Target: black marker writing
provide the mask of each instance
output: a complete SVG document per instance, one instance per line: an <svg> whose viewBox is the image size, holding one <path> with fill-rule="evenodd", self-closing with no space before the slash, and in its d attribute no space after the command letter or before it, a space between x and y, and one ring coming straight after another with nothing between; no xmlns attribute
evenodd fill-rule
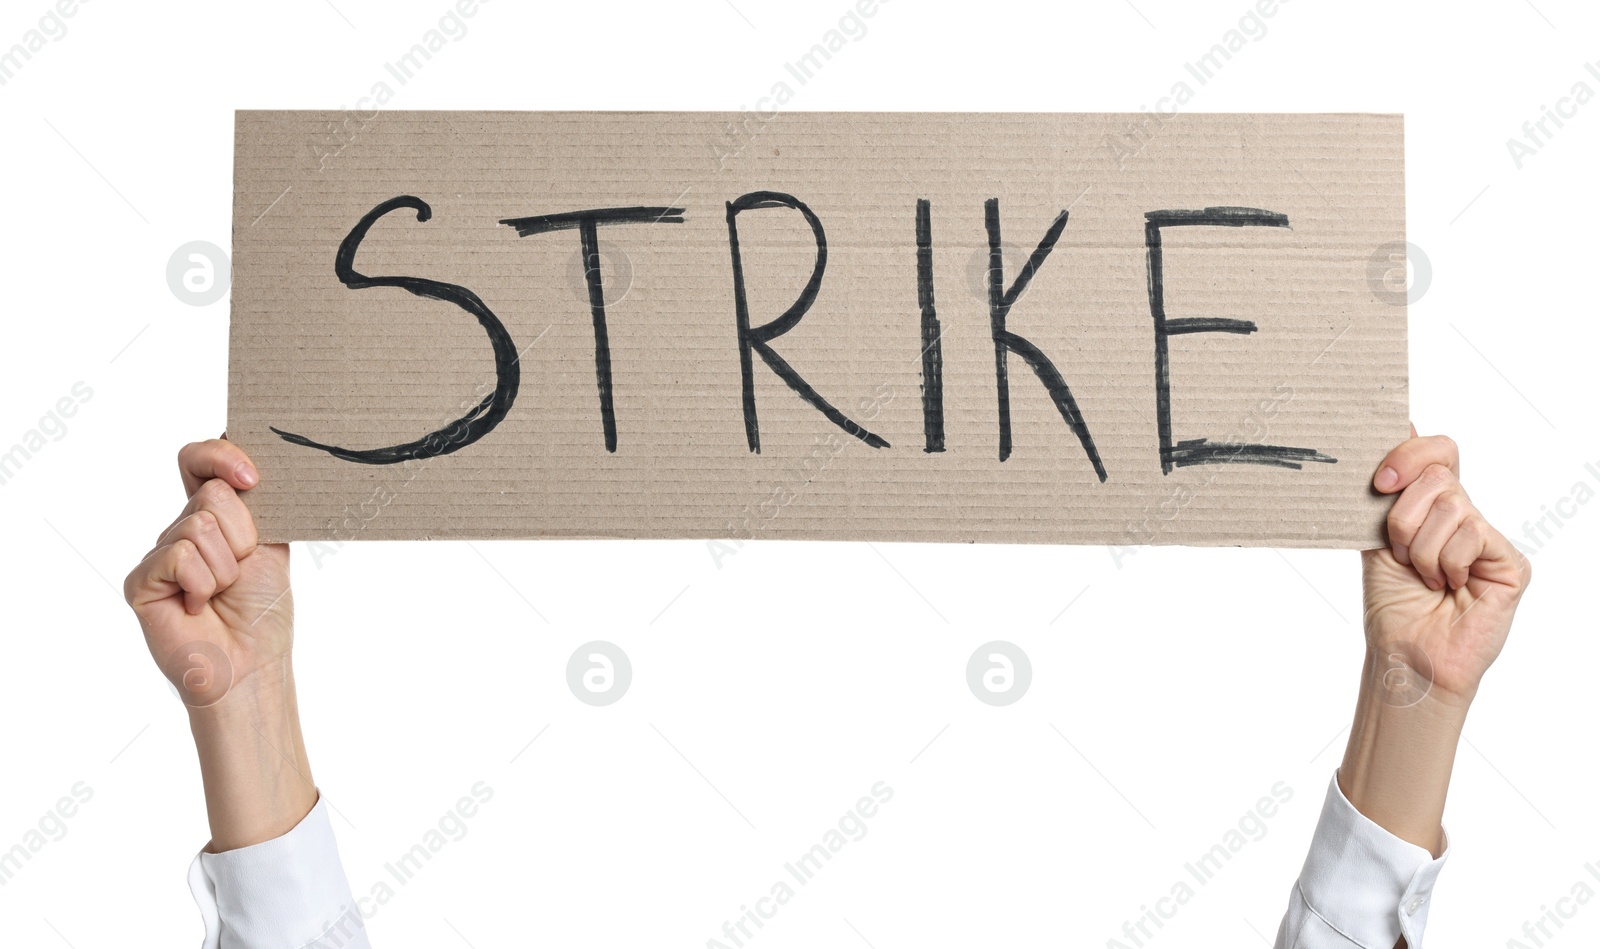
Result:
<svg viewBox="0 0 1600 949"><path fill-rule="evenodd" d="M1303 462L1336 463L1337 459L1312 449L1260 444L1232 443L1213 443L1204 438L1184 440L1174 444L1172 437L1168 337L1192 333L1217 332L1247 335L1258 331L1254 322L1227 318L1197 318L1169 319L1165 316L1161 228L1172 226L1289 227L1287 215L1257 209L1238 207L1214 207L1201 210L1166 210L1146 212L1146 233L1149 301L1155 325L1155 357L1157 422L1162 470L1167 475L1176 467L1206 464L1251 464L1300 469Z"/></svg>
<svg viewBox="0 0 1600 949"><path fill-rule="evenodd" d="M923 379L923 406L925 437L925 452L932 453L945 451L944 413L943 408L941 327L935 309L932 261L931 206L927 199L918 199L916 206L917 281L919 307L921 314L921 348Z"/></svg>
<svg viewBox="0 0 1600 949"><path fill-rule="evenodd" d="M760 453L759 434L755 401L752 358L752 350L794 391L837 426L874 448L890 447L887 442L850 419L827 402L771 347L770 342L794 328L816 299L827 262L826 238L821 222L808 206L791 195L769 191L750 192L726 204L742 377L743 412L750 452ZM736 218L742 211L784 207L799 210L813 231L817 248L813 272L797 301L780 316L767 324L752 327L750 323Z"/></svg>
<svg viewBox="0 0 1600 949"><path fill-rule="evenodd" d="M984 203L990 253L988 279L991 327L995 351L1000 436L999 459L1004 462L1011 454L1012 446L1007 359L1008 353L1015 353L1026 361L1046 388L1066 424L1076 434L1100 481L1105 483L1107 475L1091 435L1066 382L1047 357L1028 340L1006 329L1006 318L1012 306L1050 254L1068 223L1068 210L1060 212L1010 288L1005 289L998 198L991 198Z"/></svg>
<svg viewBox="0 0 1600 949"><path fill-rule="evenodd" d="M354 270L355 253L374 223L388 213L400 208L414 208L419 222L429 221L432 212L428 204L419 198L407 195L389 199L369 211L343 240L336 255L335 274L348 289L356 290L377 287L398 287L422 297L450 302L473 315L488 334L494 351L497 383L494 390L461 418L419 440L386 448L370 449L350 449L324 444L274 427L270 430L291 443L323 451L343 460L365 464L390 464L447 454L468 446L490 432L508 413L519 389L520 373L515 346L505 327L476 294L464 287L418 277L400 276L369 277Z"/></svg>
<svg viewBox="0 0 1600 949"><path fill-rule="evenodd" d="M616 452L617 439L612 390L612 374L608 332L605 315L604 292L600 267L597 227L601 224L640 223L683 223L683 209L671 207L625 207L600 209L500 220L501 224L516 228L519 238L559 230L578 229L594 330L596 373L605 445L608 452Z"/></svg>

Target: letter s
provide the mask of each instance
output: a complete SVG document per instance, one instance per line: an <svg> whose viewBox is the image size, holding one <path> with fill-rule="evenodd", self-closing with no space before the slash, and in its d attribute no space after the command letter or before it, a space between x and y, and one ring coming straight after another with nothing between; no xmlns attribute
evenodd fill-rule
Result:
<svg viewBox="0 0 1600 949"><path fill-rule="evenodd" d="M418 197L403 195L385 201L368 212L342 241L335 260L335 273L344 285L353 290L375 287L398 287L418 296L449 302L472 314L486 331L493 347L497 374L497 387L463 417L416 441L381 449L349 449L325 444L273 427L269 429L288 442L324 451L342 460L365 464L392 464L451 453L475 442L492 431L511 409L520 384L520 370L516 348L506 328L475 293L463 287L418 277L400 276L369 277L354 270L354 255L373 224L383 216L399 208L414 208L420 223L431 219L431 207Z"/></svg>

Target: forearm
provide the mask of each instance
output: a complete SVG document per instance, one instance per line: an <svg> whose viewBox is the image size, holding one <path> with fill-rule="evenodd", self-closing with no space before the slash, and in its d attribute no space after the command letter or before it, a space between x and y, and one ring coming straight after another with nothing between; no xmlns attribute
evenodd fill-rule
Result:
<svg viewBox="0 0 1600 949"><path fill-rule="evenodd" d="M1456 750L1471 698L1445 694L1433 689L1418 697L1427 684L1409 670L1398 676L1389 657L1369 651L1363 667L1363 678L1348 745L1338 775L1339 788L1358 811L1389 832L1438 856L1443 848L1442 817Z"/></svg>
<svg viewBox="0 0 1600 949"><path fill-rule="evenodd" d="M200 761L212 839L207 849L214 853L238 849L282 836L296 826L314 806L317 798L299 722L292 671L286 659L280 668L258 670L213 706L190 709L191 728Z"/></svg>

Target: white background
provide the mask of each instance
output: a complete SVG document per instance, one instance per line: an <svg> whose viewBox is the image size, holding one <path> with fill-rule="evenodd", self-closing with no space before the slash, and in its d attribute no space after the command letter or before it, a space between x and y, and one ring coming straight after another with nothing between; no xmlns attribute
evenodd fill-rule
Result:
<svg viewBox="0 0 1600 949"><path fill-rule="evenodd" d="M705 946L879 780L894 787L893 801L748 944L755 946L1104 945L1281 780L1294 798L1154 940L1157 947L1269 943L1344 742L1361 656L1358 556L1349 552L1145 549L1118 563L1106 549L756 543L717 565L703 543L352 543L319 565L296 550L297 663L310 755L358 895L480 780L494 800L368 923L376 946ZM796 110L1140 110L1186 79L1202 111L1405 111L1409 236L1431 261L1432 282L1410 312L1413 416L1422 432L1449 432L1463 445L1465 482L1492 521L1516 538L1548 509L1575 512L1534 554L1537 578L1465 732L1446 820L1455 848L1432 907L1430 945L1501 945L1581 880L1600 849L1591 770L1597 626L1583 599L1600 530L1600 503L1570 506L1575 482L1600 490L1600 446L1594 436L1596 102L1585 106L1518 170L1505 145L1588 73L1598 13L1578 0L1510 0L1464 6L1291 1L1206 85L1184 71L1249 10L1245 0L1103 0L1073 5L885 2L860 36L801 87L784 70L848 12L846 1L542 4L493 0L389 104L404 109L740 109L789 80ZM295 0L265 5L95 2L0 88L6 201L0 447L19 439L79 380L94 391L66 429L0 489L5 634L0 652L0 850L13 845L78 780L95 796L0 892L0 943L33 946L185 945L200 935L184 869L208 833L184 710L154 669L119 591L122 577L181 505L175 449L224 428L228 302L190 307L167 287L167 258L192 239L229 246L234 108L351 107L448 10L447 0ZM1015 641L1033 659L1032 691L1006 709L980 704L964 683L968 655L991 639ZM615 641L633 660L634 684L615 706L581 705L563 682L568 655L591 639ZM35 27L46 0L16 0L0 16L0 49ZM1554 944L1591 946L1600 935L1600 902L1580 909Z"/></svg>

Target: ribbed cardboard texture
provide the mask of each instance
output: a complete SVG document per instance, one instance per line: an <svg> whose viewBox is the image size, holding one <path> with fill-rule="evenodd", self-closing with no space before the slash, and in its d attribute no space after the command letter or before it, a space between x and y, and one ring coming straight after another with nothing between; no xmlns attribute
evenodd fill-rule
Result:
<svg viewBox="0 0 1600 949"><path fill-rule="evenodd" d="M1373 263L1405 239L1402 118L1393 115L710 113L269 112L238 113L228 434L258 462L264 482L246 495L265 540L542 537L804 539L1370 547L1381 544L1386 501L1369 489L1375 465L1408 431L1404 294L1374 280Z"/></svg>

